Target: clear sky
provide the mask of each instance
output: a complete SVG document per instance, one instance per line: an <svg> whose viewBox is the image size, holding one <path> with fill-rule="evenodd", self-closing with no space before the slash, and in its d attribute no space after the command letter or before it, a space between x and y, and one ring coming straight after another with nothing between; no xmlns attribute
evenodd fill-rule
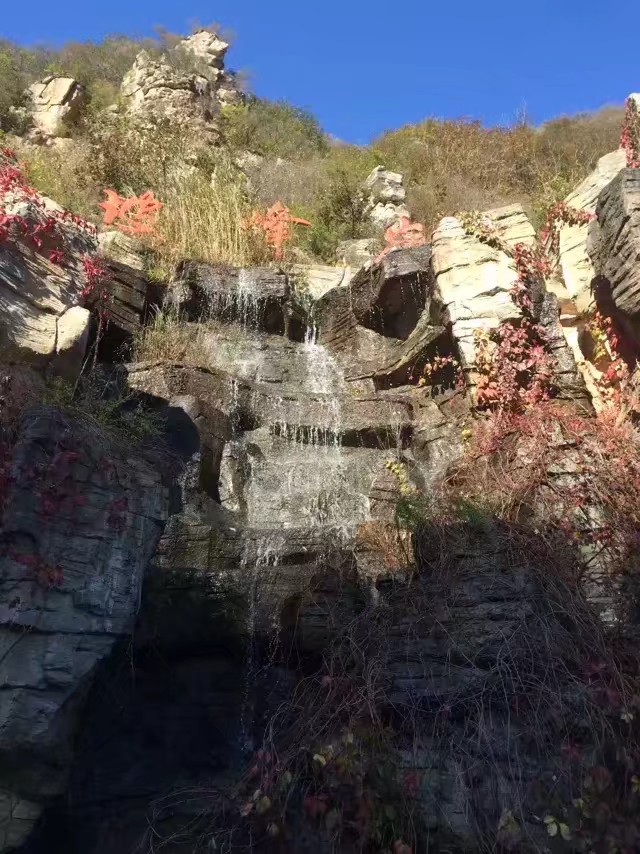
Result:
<svg viewBox="0 0 640 854"><path fill-rule="evenodd" d="M432 115L449 117L474 116L488 123L509 121L523 108L536 123L559 114L591 109L607 103L621 103L629 92L640 90L640 59L637 3L630 0L536 0L529 2L498 0L253 0L32 0L24 3L2 0L0 35L26 43L58 43L67 39L96 39L108 33L151 34L156 23L176 32L187 31L194 20L204 23L219 21L237 34L228 65L249 71L253 89L261 96L284 99L312 110L328 132L346 141L365 143L383 130Z"/></svg>

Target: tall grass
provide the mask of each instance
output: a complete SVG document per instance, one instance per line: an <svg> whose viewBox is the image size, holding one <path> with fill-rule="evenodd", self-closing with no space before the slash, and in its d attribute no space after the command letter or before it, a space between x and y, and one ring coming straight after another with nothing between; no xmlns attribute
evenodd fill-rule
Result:
<svg viewBox="0 0 640 854"><path fill-rule="evenodd" d="M243 177L225 158L220 158L211 175L201 170L175 170L164 181L158 182L158 193L164 204L151 244L161 261L169 265L186 258L213 264L245 265L267 261L269 256L267 248L245 224L251 212Z"/></svg>

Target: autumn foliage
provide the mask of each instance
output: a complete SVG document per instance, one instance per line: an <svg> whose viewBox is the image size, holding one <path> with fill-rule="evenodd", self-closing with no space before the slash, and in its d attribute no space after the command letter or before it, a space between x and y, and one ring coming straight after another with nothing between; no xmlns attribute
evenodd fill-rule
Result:
<svg viewBox="0 0 640 854"><path fill-rule="evenodd" d="M269 247L273 248L275 260L281 260L284 256L284 248L291 238L293 233L292 225L299 225L310 227L311 223L304 219L292 215L288 208L278 201L264 212L255 211L248 220L246 224L248 228L253 228L262 232Z"/></svg>
<svg viewBox="0 0 640 854"><path fill-rule="evenodd" d="M413 222L407 217L402 217L399 222L392 225L386 229L384 237L385 241L385 247L377 257L376 261L380 260L390 252L397 249L406 248L412 248L425 245L427 241L424 224Z"/></svg>
<svg viewBox="0 0 640 854"><path fill-rule="evenodd" d="M100 203L99 207L103 210L103 221L106 226L114 226L126 234L136 236L153 233L160 212L163 206L162 202L155 198L153 191L147 191L139 196L121 197L115 190L107 189L105 191L107 198L105 202Z"/></svg>

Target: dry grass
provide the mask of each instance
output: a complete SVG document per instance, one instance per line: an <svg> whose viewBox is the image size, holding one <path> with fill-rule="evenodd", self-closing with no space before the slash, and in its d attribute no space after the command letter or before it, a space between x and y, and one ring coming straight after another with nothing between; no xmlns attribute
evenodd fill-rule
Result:
<svg viewBox="0 0 640 854"><path fill-rule="evenodd" d="M175 311L157 311L152 321L139 331L133 345L132 362L154 361L174 361L189 364L203 364L203 346L203 336L210 327L199 323L186 323Z"/></svg>
<svg viewBox="0 0 640 854"><path fill-rule="evenodd" d="M242 178L228 163L220 162L210 178L206 172L194 170L185 174L175 173L167 179L159 189L160 196L165 202L156 231L150 242L160 261L169 267L182 259L191 259L212 264L225 264L241 266L269 261L268 248L256 239L255 233L245 227L245 223L251 212Z"/></svg>
<svg viewBox="0 0 640 854"><path fill-rule="evenodd" d="M385 569L392 572L400 570L404 570L413 565L413 557L410 534L405 530L401 530L398 526L377 520L372 520L359 526L356 537L356 550L374 553L377 561L382 560Z"/></svg>
<svg viewBox="0 0 640 854"><path fill-rule="evenodd" d="M618 146L622 113L619 108L608 108L594 113L557 119L537 128L522 119L509 126L485 128L479 122L466 119L445 121L430 119L389 132L374 142L374 149L387 166L404 173L409 192L408 201L415 218L432 227L441 215L460 209L484 209L516 201L522 202L537 221L551 203L566 196L593 167L598 158Z"/></svg>

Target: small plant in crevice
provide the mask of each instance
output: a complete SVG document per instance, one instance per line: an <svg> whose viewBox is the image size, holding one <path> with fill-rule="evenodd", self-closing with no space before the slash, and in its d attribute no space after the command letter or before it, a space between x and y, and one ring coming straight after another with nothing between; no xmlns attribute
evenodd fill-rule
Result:
<svg viewBox="0 0 640 854"><path fill-rule="evenodd" d="M465 380L463 368L458 358L451 354L437 354L428 359L417 382L418 387L429 387L432 397L452 389L460 390L465 388ZM413 381L413 374L408 378Z"/></svg>
<svg viewBox="0 0 640 854"><path fill-rule="evenodd" d="M539 243L548 247L547 251L551 253L557 253L559 248L560 228L564 225L578 226L587 224L595 218L595 214L587 211L570 207L565 201L559 201L549 208L546 214L545 223L538 237Z"/></svg>
<svg viewBox="0 0 640 854"><path fill-rule="evenodd" d="M597 388L604 406L609 409L609 416L614 414L620 423L631 416L636 417L640 414L640 377L637 363L631 367L628 360L623 353L623 337L612 317L600 310L596 310L588 317L586 328L594 343L593 362L597 369L602 368L597 378Z"/></svg>
<svg viewBox="0 0 640 854"><path fill-rule="evenodd" d="M546 341L543 330L526 318L518 322L504 322L489 333L476 331L475 335L477 379L477 398L479 406L516 410L548 400L551 394L554 366L553 360L546 348Z"/></svg>

